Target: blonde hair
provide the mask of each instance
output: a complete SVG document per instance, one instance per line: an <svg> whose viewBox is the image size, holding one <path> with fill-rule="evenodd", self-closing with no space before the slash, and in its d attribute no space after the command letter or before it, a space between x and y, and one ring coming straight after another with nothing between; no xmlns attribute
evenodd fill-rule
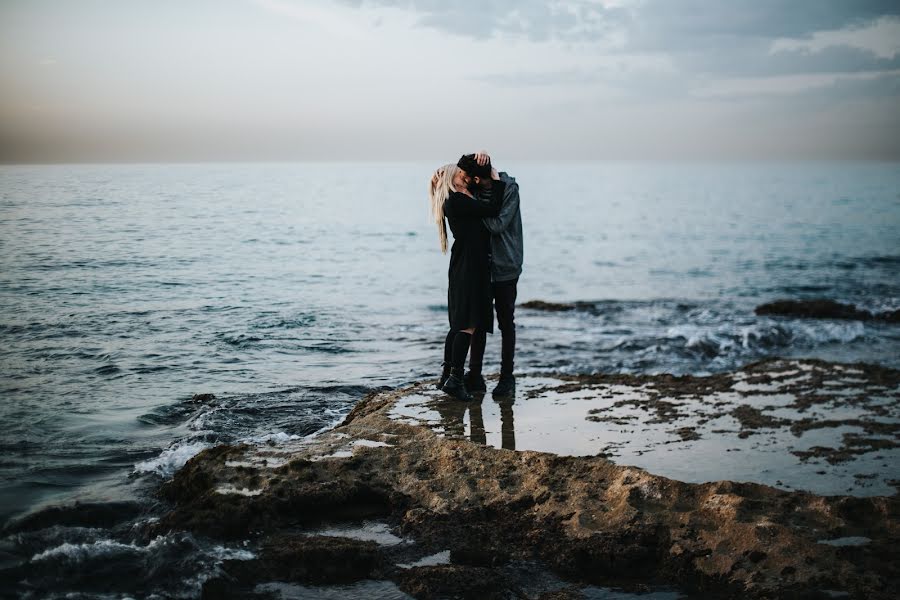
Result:
<svg viewBox="0 0 900 600"><path fill-rule="evenodd" d="M459 168L456 165L451 163L438 168L433 175L430 181L429 192L431 211L431 215L438 228L440 245L442 253L446 253L448 248L447 229L444 212L444 205L451 191L456 191L452 183L454 177Z"/></svg>

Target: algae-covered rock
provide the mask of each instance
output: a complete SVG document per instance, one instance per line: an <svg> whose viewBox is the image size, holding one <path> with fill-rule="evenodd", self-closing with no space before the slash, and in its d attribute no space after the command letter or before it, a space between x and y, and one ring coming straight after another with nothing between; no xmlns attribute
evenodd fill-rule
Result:
<svg viewBox="0 0 900 600"><path fill-rule="evenodd" d="M164 490L173 508L155 527L198 531L212 537L244 539L257 553L255 560L226 566L226 576L243 590L265 581L341 582L362 578L389 579L414 597L502 598L520 594L510 566L536 563L574 584L637 586L665 584L708 597L758 598L817 597L840 592L852 598L892 598L900 583L897 557L900 505L896 495L857 497L793 491L753 482L717 481L680 481L594 455L571 456L506 447L498 423L477 434L475 405L458 405L424 383L368 397L339 427L315 438L261 446L221 447L205 451L190 461ZM768 362L753 364L738 373L703 377L641 376L539 377L521 380L521 406L541 406L609 432L624 428L639 437L654 427L683 452L709 438L747 443L780 430L787 436L832 429L827 411L853 408L858 429L870 428L872 439L895 441L900 372L861 365L833 365L819 361ZM385 521L403 542L384 546L371 541L312 535L315 523L354 522L375 516ZM448 552L450 564L409 565L413 552ZM577 589L557 586L544 596L576 597ZM879 445L852 446L869 455L896 451ZM716 419L732 421L738 429L722 432L712 429ZM209 594L231 592L222 582L210 582ZM791 418L786 406L804 414L805 421ZM700 414L687 433L679 424ZM664 443L654 447L661 457L669 454ZM613 420L603 419L609 410L620 410ZM468 410L468 418L458 429L454 424ZM497 415L517 408L497 406ZM590 414L597 402L608 408ZM864 541L846 546L844 538ZM840 392L853 385L856 395Z"/></svg>

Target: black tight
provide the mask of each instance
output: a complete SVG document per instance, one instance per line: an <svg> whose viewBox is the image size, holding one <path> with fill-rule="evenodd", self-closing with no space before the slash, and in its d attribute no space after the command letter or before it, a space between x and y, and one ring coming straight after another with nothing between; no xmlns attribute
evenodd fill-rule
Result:
<svg viewBox="0 0 900 600"><path fill-rule="evenodd" d="M450 368L460 374L464 371L465 361L468 354L471 342L472 335L464 331L455 330L451 330L448 334L445 341L444 360L444 369Z"/></svg>

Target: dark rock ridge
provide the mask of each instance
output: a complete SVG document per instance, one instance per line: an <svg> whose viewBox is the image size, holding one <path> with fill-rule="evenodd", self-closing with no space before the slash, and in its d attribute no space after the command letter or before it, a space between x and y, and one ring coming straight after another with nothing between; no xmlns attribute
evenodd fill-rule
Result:
<svg viewBox="0 0 900 600"><path fill-rule="evenodd" d="M723 481L693 484L660 477L638 468L617 465L599 456L569 457L537 452L504 450L444 436L429 428L393 420L388 414L398 400L434 385L429 381L397 391L373 394L358 404L340 426L311 440L288 442L280 446L220 446L198 453L161 491L173 507L148 533L153 535L173 530L189 530L222 540L247 540L256 553L252 561L224 561L222 577L206 582L205 597L249 597L256 583L277 580L310 583L389 580L416 598L473 598L580 597L577 591L553 589L542 594L526 594L504 569L512 563L542 565L570 581L637 588L649 584L671 584L704 598L816 598L893 599L900 583L900 503L897 496L863 498L784 491L764 485ZM448 551L450 564L406 565L410 544L386 547L365 541L316 534L325 525L374 517L385 521L422 553ZM717 383L717 378L631 377L636 386L653 380L684 393ZM867 539L864 545L830 545L820 541L851 537ZM882 381L896 387L900 373L878 369ZM760 415L748 413L735 417L754 426Z"/></svg>
<svg viewBox="0 0 900 600"><path fill-rule="evenodd" d="M873 313L869 311L857 309L855 305L845 304L826 299L814 299L810 300L779 300L758 306L755 310L755 314L762 316L784 316L801 318L839 319L868 321L873 320L884 321L892 323L900 323L900 310L877 313Z"/></svg>
<svg viewBox="0 0 900 600"><path fill-rule="evenodd" d="M574 311L587 312L593 314L599 314L598 308L594 302L579 301L572 303L556 303L539 300L530 300L519 305L521 308L535 310L539 310L549 312L563 312Z"/></svg>
<svg viewBox="0 0 900 600"><path fill-rule="evenodd" d="M827 299L796 300L782 299L757 306L754 313L760 316L782 316L800 318L836 319L870 321L882 321L890 323L900 323L900 310L888 311L875 313L865 310L858 309L855 305L841 303ZM559 303L540 300L530 300L519 305L520 308L548 312L584 312L595 315L601 314L601 308L596 302L580 301L569 303Z"/></svg>

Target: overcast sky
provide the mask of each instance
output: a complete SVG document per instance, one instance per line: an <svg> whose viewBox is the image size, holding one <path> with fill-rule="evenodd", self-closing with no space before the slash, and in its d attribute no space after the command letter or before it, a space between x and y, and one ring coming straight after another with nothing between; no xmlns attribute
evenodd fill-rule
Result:
<svg viewBox="0 0 900 600"><path fill-rule="evenodd" d="M483 148L512 159L766 159L799 158L900 159L900 2L893 0L393 0L2 0L0 7L0 162L234 160L429 160L456 156L464 149Z"/></svg>

